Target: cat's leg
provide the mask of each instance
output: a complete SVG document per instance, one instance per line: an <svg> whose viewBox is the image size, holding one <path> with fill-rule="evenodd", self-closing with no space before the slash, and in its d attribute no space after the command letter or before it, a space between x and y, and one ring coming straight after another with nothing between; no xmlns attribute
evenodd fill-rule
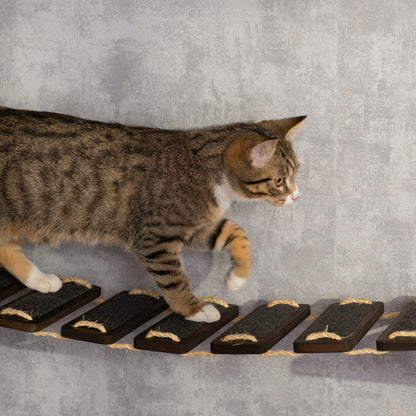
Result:
<svg viewBox="0 0 416 416"><path fill-rule="evenodd" d="M232 259L233 266L226 278L226 283L229 290L237 290L243 286L246 282L251 270L251 254L250 243L244 230L232 221L225 219L220 222L200 230L192 237L191 245L198 248L207 248L215 251L219 251L225 249L229 251Z"/></svg>
<svg viewBox="0 0 416 416"><path fill-rule="evenodd" d="M62 284L61 280L56 276L51 274L46 274L40 271L24 254L21 250L21 244L16 242L12 242L8 243L0 244L0 264L14 276L28 287L39 291L45 293L58 291L61 288Z"/></svg>
<svg viewBox="0 0 416 416"><path fill-rule="evenodd" d="M153 277L159 287L162 291L164 297L171 308L178 313L190 320L200 322L214 322L220 319L220 315L217 309L210 304L202 304L193 294L190 289L189 284L181 264L179 255L180 251L174 244L166 243L159 243L145 253L142 257L146 264L149 272Z"/></svg>

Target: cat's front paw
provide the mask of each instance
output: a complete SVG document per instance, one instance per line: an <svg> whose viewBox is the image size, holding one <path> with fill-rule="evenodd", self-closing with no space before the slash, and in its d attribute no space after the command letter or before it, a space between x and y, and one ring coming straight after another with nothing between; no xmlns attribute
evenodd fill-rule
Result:
<svg viewBox="0 0 416 416"><path fill-rule="evenodd" d="M52 274L46 274L42 272L36 268L34 268L31 273L27 281L26 282L26 286L30 288L38 291L44 293L55 292L59 290L62 286L62 281L56 276Z"/></svg>
<svg viewBox="0 0 416 416"><path fill-rule="evenodd" d="M243 278L236 276L232 270L227 276L226 278L226 282L227 288L231 291L236 291L246 284L247 280L247 278Z"/></svg>
<svg viewBox="0 0 416 416"><path fill-rule="evenodd" d="M205 322L209 323L218 321L219 320L221 316L219 312L213 305L209 304L202 305L202 309L193 315L185 318L188 320L196 322Z"/></svg>

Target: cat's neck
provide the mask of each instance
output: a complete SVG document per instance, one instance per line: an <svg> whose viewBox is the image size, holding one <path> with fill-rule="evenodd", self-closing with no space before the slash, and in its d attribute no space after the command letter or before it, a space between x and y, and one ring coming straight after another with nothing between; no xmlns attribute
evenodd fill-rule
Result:
<svg viewBox="0 0 416 416"><path fill-rule="evenodd" d="M215 184L213 191L220 211L222 216L230 208L233 202L237 201L244 200L244 197L238 194L234 189L230 183L226 175L223 175L219 183Z"/></svg>

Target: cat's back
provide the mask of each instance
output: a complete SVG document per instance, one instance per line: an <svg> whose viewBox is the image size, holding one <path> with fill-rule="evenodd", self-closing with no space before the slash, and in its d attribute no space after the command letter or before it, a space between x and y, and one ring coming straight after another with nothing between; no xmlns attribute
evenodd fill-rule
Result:
<svg viewBox="0 0 416 416"><path fill-rule="evenodd" d="M141 135L151 133L152 129L127 127L117 123L108 123L90 120L64 114L26 110L18 110L5 107L0 107L0 141L4 143L5 141L13 142L16 146L28 144L33 146L39 143L43 146L52 145L58 141L60 146L70 145L74 146L76 144L80 145L88 143L93 147L94 144L102 144L105 142L111 142L122 141L127 142L134 137L134 142L139 143Z"/></svg>
<svg viewBox="0 0 416 416"><path fill-rule="evenodd" d="M151 161L156 156L161 156L174 143L176 138L181 132L170 131L144 127L131 127L120 124L89 120L73 116L56 113L19 110L4 107L0 107L0 165L8 160L19 161L29 160L38 163L67 159L73 160L77 159L84 164L89 164L95 161L100 165L118 165L122 162L131 163Z"/></svg>

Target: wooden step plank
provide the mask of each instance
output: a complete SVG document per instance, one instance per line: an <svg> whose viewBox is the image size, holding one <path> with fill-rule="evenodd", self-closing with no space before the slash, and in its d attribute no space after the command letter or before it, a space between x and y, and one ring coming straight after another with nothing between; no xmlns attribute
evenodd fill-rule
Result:
<svg viewBox="0 0 416 416"><path fill-rule="evenodd" d="M196 322L187 320L178 314L173 313L155 324L134 338L134 347L138 349L179 354L183 354L188 352L228 323L238 315L240 309L235 305L229 305L226 307L215 304L215 306L221 314L220 320L212 323ZM175 340L166 337L156 336L148 337L153 333L150 331L156 331L163 334L168 334L177 339Z"/></svg>
<svg viewBox="0 0 416 416"><path fill-rule="evenodd" d="M135 294L128 291L123 291L64 325L61 332L62 336L69 338L90 342L102 344L110 344L114 343L127 334L168 308L168 306L164 299L145 294ZM95 327L82 326L74 327L81 322L82 325L90 325L91 322L96 323Z"/></svg>
<svg viewBox="0 0 416 416"><path fill-rule="evenodd" d="M294 351L298 353L310 353L343 352L349 351L356 345L383 313L384 307L383 302L361 303L354 302L345 304L341 302L330 306L294 341ZM338 339L331 339L331 336Z"/></svg>
<svg viewBox="0 0 416 416"><path fill-rule="evenodd" d="M383 351L403 351L416 350L416 301L409 302L398 316L386 329L378 338L376 342L377 344L377 349Z"/></svg>
<svg viewBox="0 0 416 416"><path fill-rule="evenodd" d="M5 269L0 267L0 301L14 294L21 290L23 290L26 286L22 284L19 280L14 277Z"/></svg>
<svg viewBox="0 0 416 416"><path fill-rule="evenodd" d="M234 354L261 354L267 351L293 329L308 316L310 315L310 306L303 304L296 306L288 304L277 304L272 307L270 303L257 308L232 327L215 339L211 344L211 350L213 353Z"/></svg>
<svg viewBox="0 0 416 416"><path fill-rule="evenodd" d="M0 310L0 326L31 332L39 331L44 328L63 317L100 296L101 290L99 287L91 285L91 289L73 282L68 282L63 284L62 288L58 291L53 293L41 293L37 291L32 291L5 305ZM20 316L5 314L5 310L9 308L20 311L29 315L33 319L28 319Z"/></svg>

